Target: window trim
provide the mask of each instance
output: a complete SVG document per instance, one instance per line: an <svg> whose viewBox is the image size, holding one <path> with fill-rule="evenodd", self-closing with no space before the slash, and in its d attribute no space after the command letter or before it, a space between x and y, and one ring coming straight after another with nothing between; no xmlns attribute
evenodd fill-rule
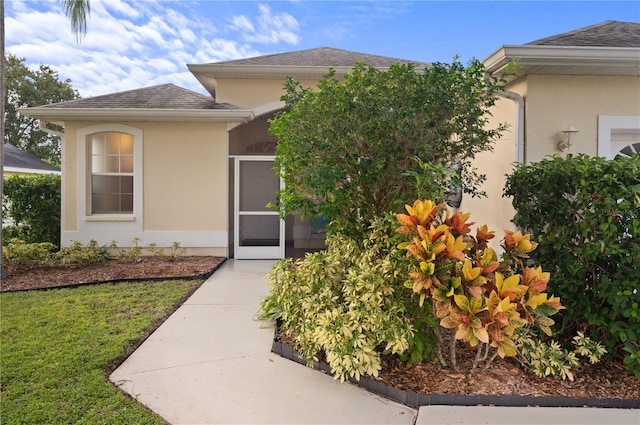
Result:
<svg viewBox="0 0 640 425"><path fill-rule="evenodd" d="M598 118L598 156L604 157L608 159L613 159L611 152L612 135L613 131L618 130L631 129L635 130L640 129L640 116L636 115L600 115Z"/></svg>
<svg viewBox="0 0 640 425"><path fill-rule="evenodd" d="M136 221L136 217L141 220L143 208L143 154L142 150L143 144L143 129L121 124L99 124L79 129L77 133L78 149L78 217L88 221L102 222L115 221ZM113 213L91 214L91 182L92 171L90 167L90 150L89 146L90 140L89 136L96 133L103 133L106 132L113 132L129 134L133 136L134 178L133 213Z"/></svg>

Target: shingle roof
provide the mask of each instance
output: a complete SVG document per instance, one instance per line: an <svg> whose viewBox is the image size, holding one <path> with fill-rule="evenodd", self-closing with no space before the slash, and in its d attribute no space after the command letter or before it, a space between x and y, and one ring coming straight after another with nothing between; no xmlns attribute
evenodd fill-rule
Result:
<svg viewBox="0 0 640 425"><path fill-rule="evenodd" d="M4 143L4 167L10 167L34 170L53 171L60 171L60 169L50 164L31 154L24 151L9 143Z"/></svg>
<svg viewBox="0 0 640 425"><path fill-rule="evenodd" d="M227 110L238 109L234 105L223 103L218 103L211 97L179 87L173 84L166 84L150 87L104 95L80 99L42 106L47 108L63 109L67 108L106 109L110 108L117 109L166 109L189 110Z"/></svg>
<svg viewBox="0 0 640 425"><path fill-rule="evenodd" d="M601 23L581 28L568 32L547 37L527 43L527 45L568 46L603 47L640 47L640 23L615 21L609 20Z"/></svg>
<svg viewBox="0 0 640 425"><path fill-rule="evenodd" d="M307 66L332 67L340 67L344 66L353 67L360 61L375 67L388 67L395 63L413 63L419 65L427 65L420 62L368 54L345 50L327 47L309 49L291 52L274 54L228 61L216 62L215 65L240 65L285 66Z"/></svg>

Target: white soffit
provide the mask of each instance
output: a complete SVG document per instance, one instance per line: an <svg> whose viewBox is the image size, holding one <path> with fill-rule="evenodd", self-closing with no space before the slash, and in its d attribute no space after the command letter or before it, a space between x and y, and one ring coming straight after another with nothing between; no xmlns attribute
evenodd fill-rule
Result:
<svg viewBox="0 0 640 425"><path fill-rule="evenodd" d="M577 74L590 75L617 75L640 76L640 48L616 47L581 47L525 45L523 46L504 46L497 50L483 61L489 72L493 74L503 71L512 60L516 59L521 74L536 74L545 73L573 75Z"/></svg>

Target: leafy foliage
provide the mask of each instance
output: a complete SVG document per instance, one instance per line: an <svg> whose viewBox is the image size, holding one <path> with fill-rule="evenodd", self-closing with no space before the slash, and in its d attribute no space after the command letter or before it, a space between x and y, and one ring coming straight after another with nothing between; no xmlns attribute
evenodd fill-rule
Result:
<svg viewBox="0 0 640 425"><path fill-rule="evenodd" d="M543 378L550 376L555 376L564 380L568 379L572 381L574 380L572 369L580 364L578 356L587 358L591 364L598 363L607 350L601 344L592 340L581 332L579 332L573 339L574 350L570 351L562 348L558 342L554 341L548 344L538 338L534 338L530 335L522 336L516 339L516 343L518 350L517 358L519 362L538 377Z"/></svg>
<svg viewBox="0 0 640 425"><path fill-rule="evenodd" d="M57 253L57 257L62 264L79 265L105 262L109 259L107 249L103 246L99 246L95 240L91 240L88 244L84 245L80 242L74 240L69 247L64 248Z"/></svg>
<svg viewBox="0 0 640 425"><path fill-rule="evenodd" d="M360 237L367 233L369 224L389 211L399 211L405 199L414 199L416 191L422 194L427 189L431 197L441 196L453 186L463 186L466 193L481 195L477 187L485 179L470 164L477 153L492 149L492 144L504 128L488 129L489 108L495 103L497 91L504 87L502 78L488 77L482 64L474 59L467 67L456 61L451 64L435 63L420 73L413 65L397 64L384 71L360 63L340 81L332 70L318 83L318 90L306 88L291 78L287 79L283 98L286 107L271 123L270 132L277 137L276 160L285 185L280 191L278 207L282 215L298 213L311 217L320 215L331 221L333 228ZM452 168L460 168L460 176L446 171ZM445 164L438 168L433 164Z"/></svg>
<svg viewBox="0 0 640 425"><path fill-rule="evenodd" d="M57 248L60 244L61 189L61 179L59 175L52 175L24 176L12 175L4 181L3 192L3 216L8 216L12 218L15 228L11 234L28 242L38 243L43 242L53 243Z"/></svg>
<svg viewBox="0 0 640 425"><path fill-rule="evenodd" d="M539 268L526 267L523 262L536 247L536 243L530 241L530 236L507 231L502 246L504 250L503 261L499 262L495 251L488 246L488 241L494 237L494 232L488 230L486 225L478 227L475 237L471 235L470 213L457 212L453 214L442 204L438 205L430 200L416 200L412 206L406 205L407 214L396 214L400 227L396 230L408 240L399 245L414 262L406 284L419 298L419 306L429 299L433 306L433 315L444 330L450 332L450 364L456 369L455 345L457 340L478 349L474 369L480 361L487 361L487 367L496 355L503 357L515 356L517 351L515 341L519 329L534 326L550 336L554 321L549 317L562 308L559 298L550 296L545 292L550 275ZM443 365L447 365L440 348L437 355ZM495 354L489 358L490 347L495 349ZM440 345L445 341L440 331Z"/></svg>
<svg viewBox="0 0 640 425"><path fill-rule="evenodd" d="M169 261L175 261L187 253L187 249L182 247L179 242L174 241L170 248L158 247L156 243L151 243L146 246L146 249L151 255L165 259Z"/></svg>
<svg viewBox="0 0 640 425"><path fill-rule="evenodd" d="M10 54L6 58L6 91L4 100L6 109L5 134L5 142L9 143L46 161L59 166L61 162L61 145L60 137L42 130L37 119L25 116L18 112L19 108L40 106L79 98L79 93L70 86L71 80L60 80L58 73L46 65L41 64L37 70L33 70L26 66L23 59ZM49 124L53 130L60 131L60 127Z"/></svg>
<svg viewBox="0 0 640 425"><path fill-rule="evenodd" d="M514 219L516 225L533 233L540 248L531 256L538 263L544 263L555 277L551 287L562 298L567 309L561 313L561 332L565 337L578 330L584 330L593 338L604 343L608 351L625 358L625 364L640 377L640 254L640 155L609 161L584 155L569 155L565 158L555 157L533 164L518 166L507 179L505 194L513 198L513 204L517 212Z"/></svg>
<svg viewBox="0 0 640 425"><path fill-rule="evenodd" d="M376 377L381 366L380 361L381 352L402 353L410 349L410 340L424 342L421 338L413 339L414 330L406 316L405 305L410 298L410 292L403 289L402 282L407 271L407 261L395 247L397 239L393 233L391 218L376 220L367 239L359 240L336 234L328 235L327 250L307 255L304 260L285 259L276 264L268 277L271 293L261 304L261 319L280 319L282 328L295 336L295 344L302 357L311 362L324 355L336 379L359 378L366 373ZM413 357L427 355L428 349L422 345Z"/></svg>
<svg viewBox="0 0 640 425"><path fill-rule="evenodd" d="M15 238L10 240L7 244L2 247L2 254L5 261L11 265L26 265L49 264L53 259L56 246L48 242L36 243L28 243L19 239Z"/></svg>
<svg viewBox="0 0 640 425"><path fill-rule="evenodd" d="M141 238L135 237L131 240L132 246L129 248L121 248L117 246L117 242L114 240L108 245L110 249L117 252L116 257L117 258L122 261L133 262L137 262L143 254L143 247L139 245ZM154 245L151 250L158 250Z"/></svg>

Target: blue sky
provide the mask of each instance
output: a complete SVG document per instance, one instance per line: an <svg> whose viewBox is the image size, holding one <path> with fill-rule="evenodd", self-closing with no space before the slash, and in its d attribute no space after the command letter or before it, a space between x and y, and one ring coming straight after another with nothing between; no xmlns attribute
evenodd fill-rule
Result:
<svg viewBox="0 0 640 425"><path fill-rule="evenodd" d="M516 45L608 20L640 22L640 1L412 1L252 1L90 0L91 9L86 36L77 44L59 1L5 0L5 30L7 51L25 59L29 66L49 65L85 97L168 83L207 94L187 69L187 63L205 63L326 46L424 62L450 62L456 54L464 63L474 57L482 60L503 45Z"/></svg>

